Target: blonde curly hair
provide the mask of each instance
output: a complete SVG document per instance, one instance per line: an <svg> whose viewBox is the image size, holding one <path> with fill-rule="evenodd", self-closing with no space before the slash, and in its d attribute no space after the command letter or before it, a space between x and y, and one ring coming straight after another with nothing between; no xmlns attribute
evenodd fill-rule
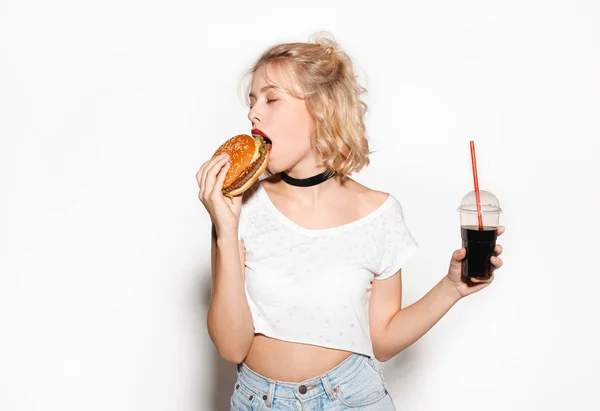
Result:
<svg viewBox="0 0 600 411"><path fill-rule="evenodd" d="M329 32L319 32L312 35L307 42L283 43L271 47L260 56L245 76L252 76L262 67L276 69L279 79L284 79L286 84L277 84L272 79L266 78L267 83L281 88L294 97L305 99L308 111L315 124L315 138L313 144L320 155L327 169L345 178L369 164L369 144L366 136L365 117L367 106L360 96L367 91L358 84L351 58L341 48ZM250 105L248 93L251 84L248 84L243 97L246 104Z"/></svg>

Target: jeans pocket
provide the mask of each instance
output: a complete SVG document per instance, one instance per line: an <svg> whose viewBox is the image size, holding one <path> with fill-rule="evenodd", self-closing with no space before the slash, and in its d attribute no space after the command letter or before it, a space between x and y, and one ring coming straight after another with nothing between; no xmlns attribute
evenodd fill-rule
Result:
<svg viewBox="0 0 600 411"><path fill-rule="evenodd" d="M262 398L251 390L246 387L238 380L235 385L233 394L230 399L230 409L233 411L259 411L265 408L264 402Z"/></svg>
<svg viewBox="0 0 600 411"><path fill-rule="evenodd" d="M384 399L388 394L383 378L378 369L367 360L362 368L356 376L337 385L336 389L337 393L337 397L341 403L348 407L353 408L363 407L374 404Z"/></svg>

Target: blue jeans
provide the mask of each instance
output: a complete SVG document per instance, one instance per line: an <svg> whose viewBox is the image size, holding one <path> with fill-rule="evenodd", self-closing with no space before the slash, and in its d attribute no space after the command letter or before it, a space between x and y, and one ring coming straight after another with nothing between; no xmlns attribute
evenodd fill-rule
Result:
<svg viewBox="0 0 600 411"><path fill-rule="evenodd" d="M305 411L328 411L351 410L378 411L393 411L395 408L381 370L370 357L359 354L353 354L336 367L318 376L299 383L275 381L260 375L253 371L244 363L238 364L238 377L235 384L230 404L233 411L264 410L278 411L282 410Z"/></svg>

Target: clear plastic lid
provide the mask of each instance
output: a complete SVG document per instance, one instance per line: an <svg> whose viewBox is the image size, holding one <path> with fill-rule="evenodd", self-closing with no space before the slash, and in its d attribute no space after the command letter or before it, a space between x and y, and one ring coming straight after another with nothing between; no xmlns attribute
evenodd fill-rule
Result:
<svg viewBox="0 0 600 411"><path fill-rule="evenodd" d="M491 193L484 190L479 190L481 214L478 213L477 208L476 196L474 191L469 192L462 198L460 207L458 209L460 212L460 221L462 227L481 227L481 223L485 227L484 229L491 227L497 227L499 223L499 216L502 211L499 205L498 199Z"/></svg>
<svg viewBox="0 0 600 411"><path fill-rule="evenodd" d="M483 190L479 191L481 211L482 214L500 214L502 211L497 198L490 192ZM477 205L475 191L471 191L462 198L459 208L456 210L462 213L473 214L477 214Z"/></svg>

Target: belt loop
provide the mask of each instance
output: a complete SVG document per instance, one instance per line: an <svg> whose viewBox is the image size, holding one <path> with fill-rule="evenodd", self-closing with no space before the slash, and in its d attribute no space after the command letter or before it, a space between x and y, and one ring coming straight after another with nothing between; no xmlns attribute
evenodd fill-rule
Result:
<svg viewBox="0 0 600 411"><path fill-rule="evenodd" d="M269 385L268 390L266 396L265 404L267 408L272 408L273 400L274 399L275 383L274 381L269 381Z"/></svg>
<svg viewBox="0 0 600 411"><path fill-rule="evenodd" d="M335 395L333 390L326 375L327 374L325 374L320 377L326 393L327 393L329 397L333 402L335 399Z"/></svg>

